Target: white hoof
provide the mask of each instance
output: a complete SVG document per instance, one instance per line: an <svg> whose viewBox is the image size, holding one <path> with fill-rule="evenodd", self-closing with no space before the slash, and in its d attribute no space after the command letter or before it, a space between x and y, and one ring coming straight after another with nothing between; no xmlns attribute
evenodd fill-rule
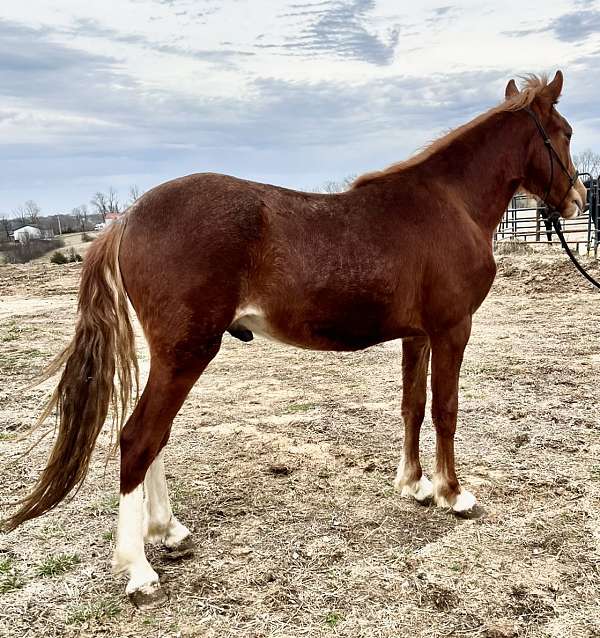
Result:
<svg viewBox="0 0 600 638"><path fill-rule="evenodd" d="M137 591L141 591L146 593L159 587L159 579L158 575L153 569L148 561L144 558L133 563L116 553L115 554L112 561L112 572L116 575L126 572L128 573L129 579L126 588L126 593L129 595Z"/></svg>
<svg viewBox="0 0 600 638"><path fill-rule="evenodd" d="M417 482L405 483L402 478L397 476L394 482L394 486L395 490L400 492L401 496L405 498L413 498L421 502L429 501L433 494L433 486L430 480L423 474Z"/></svg>
<svg viewBox="0 0 600 638"><path fill-rule="evenodd" d="M189 529L172 516L166 524L147 524L144 536L144 542L152 544L162 544L168 547L173 547L178 545L187 537L191 534Z"/></svg>
<svg viewBox="0 0 600 638"><path fill-rule="evenodd" d="M460 513L466 512L473 509L477 503L475 496L470 492L466 490L461 490L461 492L452 506L452 508L455 512Z"/></svg>
<svg viewBox="0 0 600 638"><path fill-rule="evenodd" d="M477 501L473 494L466 490L461 490L460 494L457 497L453 504L444 495L440 494L440 491L434 488L434 498L435 504L439 507L450 508L457 513L468 511L472 509L476 505Z"/></svg>
<svg viewBox="0 0 600 638"><path fill-rule="evenodd" d="M186 526L181 523L174 517L172 517L168 531L163 540L164 545L169 548L173 548L179 545L192 534Z"/></svg>

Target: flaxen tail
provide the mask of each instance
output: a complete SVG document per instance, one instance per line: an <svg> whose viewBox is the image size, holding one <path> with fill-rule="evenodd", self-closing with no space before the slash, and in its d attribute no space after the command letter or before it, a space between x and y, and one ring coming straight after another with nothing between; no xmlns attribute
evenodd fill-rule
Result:
<svg viewBox="0 0 600 638"><path fill-rule="evenodd" d="M39 419L40 424L56 409L58 416L58 433L45 469L33 491L20 502L21 508L5 522L5 528L9 530L54 508L75 488L81 485L87 473L95 443L111 406L114 412L114 419L118 432L126 415L134 387L137 393L138 371L133 330L128 311L127 298L118 263L119 248L125 225L125 221L115 224L96 240L90 249L85 260L79 292L78 310L79 314L74 338L64 351L44 371L41 380L47 379L64 367L60 381Z"/></svg>

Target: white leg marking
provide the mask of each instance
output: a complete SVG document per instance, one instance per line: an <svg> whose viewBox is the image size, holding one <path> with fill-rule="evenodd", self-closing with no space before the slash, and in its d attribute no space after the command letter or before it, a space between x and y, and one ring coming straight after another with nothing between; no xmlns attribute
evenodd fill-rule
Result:
<svg viewBox="0 0 600 638"><path fill-rule="evenodd" d="M398 466L394 483L394 489L397 491L401 491L404 485L405 463L404 455L403 455Z"/></svg>
<svg viewBox="0 0 600 638"><path fill-rule="evenodd" d="M145 501L144 537L147 542L156 543L162 543L168 547L172 548L176 546L190 534L189 529L179 522L173 515L169 497L165 474L163 450L161 451L149 468L144 481Z"/></svg>
<svg viewBox="0 0 600 638"><path fill-rule="evenodd" d="M143 525L143 490L141 484L130 493L126 495L121 495L120 499L116 547L113 558L112 566L115 573L127 572L130 577L125 591L128 595L140 590L146 593L150 593L159 587L159 577L147 561L144 550Z"/></svg>
<svg viewBox="0 0 600 638"><path fill-rule="evenodd" d="M430 498L433 493L433 486L424 473L418 481L408 481L405 477L405 462L403 457L399 465L394 483L394 489L400 492L402 497L412 497L419 501L424 501Z"/></svg>
<svg viewBox="0 0 600 638"><path fill-rule="evenodd" d="M456 512L465 512L473 508L477 502L475 496L470 492L461 488L461 490L454 503L451 503L442 493L442 487L445 483L444 477L438 474L434 474L433 481L433 491L435 504L440 507L445 507L453 509Z"/></svg>

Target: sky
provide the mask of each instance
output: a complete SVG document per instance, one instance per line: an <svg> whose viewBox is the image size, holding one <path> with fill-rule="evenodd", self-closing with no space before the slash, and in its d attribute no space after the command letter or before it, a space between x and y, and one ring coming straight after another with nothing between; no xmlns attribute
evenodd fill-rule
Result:
<svg viewBox="0 0 600 638"><path fill-rule="evenodd" d="M83 3L79 0L2 0L0 19L0 216L9 215L26 200L35 199L44 214L67 211L89 201L95 192L115 188L124 200L132 183L144 190L183 174L210 171L307 190L404 159L435 138L500 102L509 78L563 69L565 85L559 109L574 127L573 152L591 148L600 152L600 2L593 0L462 0L421 0L417 3L395 0L111 0Z"/></svg>

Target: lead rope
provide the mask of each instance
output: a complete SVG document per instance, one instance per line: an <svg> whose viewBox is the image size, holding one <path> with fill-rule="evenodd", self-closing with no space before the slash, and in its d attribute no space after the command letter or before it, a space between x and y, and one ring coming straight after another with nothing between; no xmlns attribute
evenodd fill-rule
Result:
<svg viewBox="0 0 600 638"><path fill-rule="evenodd" d="M558 216L554 213L548 216L559 238L564 249L579 272L594 286L600 290L600 283L593 278L581 265L575 257L568 245L562 231Z"/></svg>

